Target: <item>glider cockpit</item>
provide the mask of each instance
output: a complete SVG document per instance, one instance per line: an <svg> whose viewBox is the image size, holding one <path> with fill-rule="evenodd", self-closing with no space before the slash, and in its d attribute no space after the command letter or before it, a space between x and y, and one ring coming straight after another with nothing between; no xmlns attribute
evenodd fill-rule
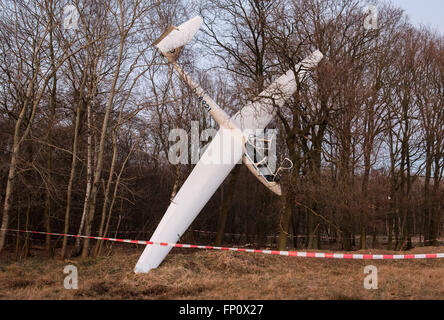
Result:
<svg viewBox="0 0 444 320"><path fill-rule="evenodd" d="M292 161L286 157L282 163L289 162L288 166L281 165L277 170L273 170L275 167L275 161L269 161L274 159L270 159L270 151L272 142L272 138L270 139L253 135L249 135L248 139L244 146L244 162L253 174L255 174L264 185L278 195L282 194L279 182L281 178L280 172L283 170L288 170L292 169L293 165Z"/></svg>

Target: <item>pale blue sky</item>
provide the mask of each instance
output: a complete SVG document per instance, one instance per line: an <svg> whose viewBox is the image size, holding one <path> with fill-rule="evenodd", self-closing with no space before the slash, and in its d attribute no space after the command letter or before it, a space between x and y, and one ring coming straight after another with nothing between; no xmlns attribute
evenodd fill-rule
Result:
<svg viewBox="0 0 444 320"><path fill-rule="evenodd" d="M411 20L414 24L419 26L421 24L427 25L431 27L440 31L444 36L444 0L391 0L394 4L405 9Z"/></svg>

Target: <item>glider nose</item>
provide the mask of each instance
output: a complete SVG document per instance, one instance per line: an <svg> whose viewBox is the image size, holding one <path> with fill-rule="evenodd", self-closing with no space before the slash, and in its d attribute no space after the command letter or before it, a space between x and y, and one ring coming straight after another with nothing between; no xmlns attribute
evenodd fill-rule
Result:
<svg viewBox="0 0 444 320"><path fill-rule="evenodd" d="M282 196L282 190L280 184L276 183L273 183L275 184L269 186L270 190L279 196Z"/></svg>

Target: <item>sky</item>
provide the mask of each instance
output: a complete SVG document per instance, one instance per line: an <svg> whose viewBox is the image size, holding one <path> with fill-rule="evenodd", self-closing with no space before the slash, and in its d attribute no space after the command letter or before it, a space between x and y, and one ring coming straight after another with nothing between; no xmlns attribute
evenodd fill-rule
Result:
<svg viewBox="0 0 444 320"><path fill-rule="evenodd" d="M440 31L444 36L444 0L391 0L394 4L406 10L406 12L409 16L413 24L418 25L423 24L431 27Z"/></svg>

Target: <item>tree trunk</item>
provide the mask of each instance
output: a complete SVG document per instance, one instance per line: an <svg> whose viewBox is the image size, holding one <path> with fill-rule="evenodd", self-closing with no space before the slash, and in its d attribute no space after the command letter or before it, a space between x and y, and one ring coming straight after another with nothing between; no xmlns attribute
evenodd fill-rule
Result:
<svg viewBox="0 0 444 320"><path fill-rule="evenodd" d="M29 220L31 208L31 196L28 194L26 215L25 230L29 231ZM26 233L25 239L24 252L24 256L25 258L29 256L30 252L30 233Z"/></svg>
<svg viewBox="0 0 444 320"><path fill-rule="evenodd" d="M120 73L121 63L123 55L123 49L125 41L125 36L121 33L120 45L116 65L113 82L111 86L110 92L107 104L102 126L96 165L94 172L88 213L86 218L85 235L88 236L91 234L92 223L94 218L98 191L103 167L103 162L106 138L107 131L112 108L115 95L116 95L116 89L117 83ZM81 256L83 260L88 256L89 248L89 240L87 237L84 242ZM121 23L120 27L124 29L123 12L121 12ZM121 32L125 32L122 29Z"/></svg>
<svg viewBox="0 0 444 320"><path fill-rule="evenodd" d="M113 154L111 162L111 166L105 190L103 208L102 206L102 211L101 220L99 228L99 237L103 237L103 231L105 222L106 214L108 206L110 190L113 178L115 168L115 164L117 156L117 135L116 131L117 129L116 128L113 132ZM94 252L94 256L97 256L99 252L99 248L101 245L102 240L98 240L95 247Z"/></svg>
<svg viewBox="0 0 444 320"><path fill-rule="evenodd" d="M4 206L2 219L2 223L0 233L0 253L2 252L5 242L6 232L7 231L3 230L8 228L9 214L11 208L12 200L13 189L15 180L17 161L18 153L20 149L18 142L18 127L20 127L19 120L16 125L16 133L14 137L14 144L13 151L11 155L11 158L7 182L5 194Z"/></svg>
<svg viewBox="0 0 444 320"><path fill-rule="evenodd" d="M215 246L219 246L222 245L223 238L224 236L227 219L228 213L231 207L234 195L236 189L236 185L238 177L241 167L240 165L236 165L232 170L230 179L225 189L226 190L220 212L218 220L218 224L216 237L215 242Z"/></svg>
<svg viewBox="0 0 444 320"><path fill-rule="evenodd" d="M67 234L69 230L70 215L72 195L72 189L74 181L77 163L78 136L79 136L80 123L82 108L81 109L82 103L82 99L79 99L75 123L74 132L73 146L72 151L72 157L70 175L67 190L66 206L64 224L64 234ZM61 259L64 259L66 255L67 238L66 235L63 239L61 254ZM81 86L80 96L83 96L82 93L84 89L84 86ZM83 79L86 80L86 77Z"/></svg>
<svg viewBox="0 0 444 320"><path fill-rule="evenodd" d="M116 199L117 195L117 193L120 183L121 177L123 173L127 163L133 150L133 147L130 152L128 154L122 166L118 175L115 183L114 190L110 205L108 210L106 226L103 235L103 237L107 237L108 232L110 223L111 217ZM99 241L99 245L97 251L97 255L100 255L100 253L103 243L103 241Z"/></svg>
<svg viewBox="0 0 444 320"><path fill-rule="evenodd" d="M298 248L298 234L300 222L300 212L298 208L297 214L292 214L292 225L293 233L292 231L293 237L293 244L294 248Z"/></svg>
<svg viewBox="0 0 444 320"><path fill-rule="evenodd" d="M51 258L53 255L51 243L51 222L51 195L50 186L52 178L52 147L50 146L51 142L51 134L53 127L55 117L57 86L57 77L53 41L53 1L50 1L49 6L50 4L49 12L50 16L49 45L51 64L51 69L53 72L53 80L50 99L50 107L51 109L48 121L46 136L45 137L47 161L47 185L45 193L45 201L44 216L45 228L47 233L46 237L45 246L48 257Z"/></svg>
<svg viewBox="0 0 444 320"><path fill-rule="evenodd" d="M394 213L390 212L387 217L388 222L388 234L387 249L390 250L393 248L393 225L394 223L393 214Z"/></svg>
<svg viewBox="0 0 444 320"><path fill-rule="evenodd" d="M366 227L363 223L363 225L361 225L361 229L360 244L360 248L361 250L365 250L366 248L366 237L367 233L366 232Z"/></svg>
<svg viewBox="0 0 444 320"><path fill-rule="evenodd" d="M278 240L278 251L282 251L286 250L287 244L288 234L291 219L292 219L293 196L291 192L287 192L285 196L285 204L282 216L281 217L280 227L281 227Z"/></svg>
<svg viewBox="0 0 444 320"><path fill-rule="evenodd" d="M85 194L83 210L80 224L79 229L77 234L82 236L84 225L88 211L89 207L91 191L92 171L92 123L91 106L89 101L87 104L87 130L88 134L87 143L87 165L86 190ZM74 250L73 255L78 256L81 250L81 238L76 238Z"/></svg>
<svg viewBox="0 0 444 320"><path fill-rule="evenodd" d="M439 240L438 242L440 228L441 224L442 214L442 198L440 195L440 174L439 170L440 166L440 158L437 154L435 157L435 170L434 177L433 200L433 210L431 220L430 240L432 246L439 246Z"/></svg>
<svg viewBox="0 0 444 320"><path fill-rule="evenodd" d="M15 257L15 261L16 263L19 259L20 241L20 232L18 231L16 233L16 240ZM21 213L20 208L18 205L17 212L17 230L21 230L20 229L20 219Z"/></svg>
<svg viewBox="0 0 444 320"><path fill-rule="evenodd" d="M423 228L424 237L424 241L426 245L430 245L430 236L431 216L430 211L431 203L429 187L430 186L431 174L432 161L431 156L431 147L429 142L427 140L426 151L426 162L425 171L424 192L423 196L424 198L423 203L424 207Z"/></svg>

